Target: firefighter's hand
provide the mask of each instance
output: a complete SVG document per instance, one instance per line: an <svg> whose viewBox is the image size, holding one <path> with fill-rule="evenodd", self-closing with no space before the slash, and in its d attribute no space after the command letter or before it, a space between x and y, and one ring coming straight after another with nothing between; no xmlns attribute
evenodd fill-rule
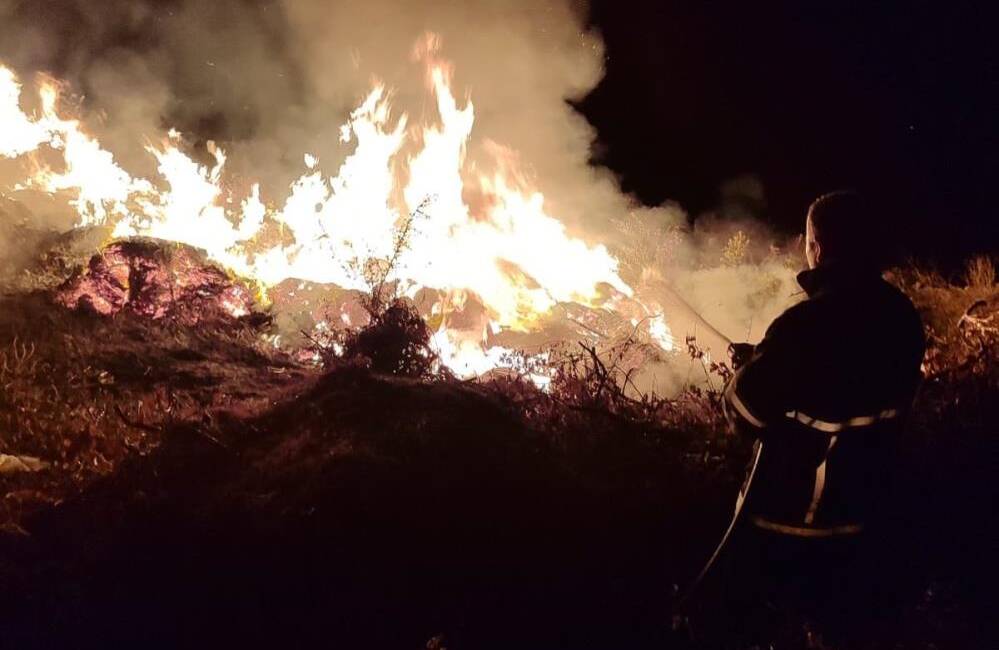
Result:
<svg viewBox="0 0 999 650"><path fill-rule="evenodd" d="M747 343L731 343L728 348L729 355L731 360L733 370L737 370L743 366L749 361L753 354L755 349L754 345Z"/></svg>

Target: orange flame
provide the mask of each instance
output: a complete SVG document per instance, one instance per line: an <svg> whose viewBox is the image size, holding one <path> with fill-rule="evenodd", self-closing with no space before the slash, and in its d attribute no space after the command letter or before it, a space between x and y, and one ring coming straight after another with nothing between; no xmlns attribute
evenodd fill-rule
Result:
<svg viewBox="0 0 999 650"><path fill-rule="evenodd" d="M421 214L411 225L410 240L390 276L410 295L427 286L449 294L474 293L486 307L489 319L481 333L458 333L441 326L434 338L446 363L461 375L479 374L502 364L502 348L485 349L486 329L529 330L560 301L596 305L603 286L630 297L633 290L618 276L618 262L603 245L592 245L568 235L563 224L546 211L545 199L517 168L516 155L498 145L486 146L496 160L493 174L474 174L466 165L466 153L476 117L472 101L459 102L452 93L450 64L438 59L439 41L431 34L419 43L413 55L424 63L440 121L410 130L407 114L394 115L389 90L377 83L341 128L341 142L354 147L333 177L324 176L314 155L304 154L306 170L293 184L280 209L271 208L262 201L258 183L242 199L223 186L226 153L211 143L212 165L199 165L180 149L180 134L173 131L159 144L146 147L158 164L159 180L132 177L77 121L60 116L60 84L44 78L40 84L41 116L29 116L20 109L21 85L14 72L0 65L0 158L29 156L46 144L66 160L62 173L40 166L21 186L66 195L79 216L78 225L112 225L116 236L148 236L193 245L236 273L270 287L290 278L370 290L362 274L352 271L344 260L391 257L399 224L421 205ZM665 319L650 318L648 334L666 350L674 346ZM294 241L268 245L255 240L268 222L280 226ZM466 192L481 198L473 212L465 200ZM400 161L407 144L419 146L407 159Z"/></svg>

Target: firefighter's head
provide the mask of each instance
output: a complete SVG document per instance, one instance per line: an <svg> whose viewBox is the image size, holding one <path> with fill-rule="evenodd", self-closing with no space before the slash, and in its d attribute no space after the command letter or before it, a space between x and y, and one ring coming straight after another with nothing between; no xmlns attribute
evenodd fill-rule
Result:
<svg viewBox="0 0 999 650"><path fill-rule="evenodd" d="M809 209L806 222L805 252L809 268L833 263L858 267L863 266L877 266L878 260L874 231L877 225L867 203L861 195L855 191L845 190L828 193L821 196L812 203Z"/></svg>

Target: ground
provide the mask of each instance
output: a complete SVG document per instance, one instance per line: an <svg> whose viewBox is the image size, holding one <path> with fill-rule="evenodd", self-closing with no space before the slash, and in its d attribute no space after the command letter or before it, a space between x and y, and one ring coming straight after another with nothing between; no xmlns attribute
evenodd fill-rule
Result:
<svg viewBox="0 0 999 650"><path fill-rule="evenodd" d="M17 290L0 299L0 452L39 458L47 468L0 475L3 532L0 537L0 645L15 647L102 647L311 646L393 648L606 648L687 647L698 644L669 630L673 593L693 577L728 521L745 446L723 432L711 395L691 394L670 402L634 404L606 388L592 366L583 365L548 394L512 379L468 382L376 372L360 359L323 368L303 365L261 340L261 321L243 317L213 326L123 311L112 317L58 306L49 290ZM903 463L911 498L899 511L897 597L878 623L852 636L787 619L764 631L774 647L927 648L988 647L995 528L990 513L996 489L990 484L996 449L995 277L955 283L909 270L895 276L924 312L934 350ZM734 632L723 641L728 647L750 647L749 639Z"/></svg>

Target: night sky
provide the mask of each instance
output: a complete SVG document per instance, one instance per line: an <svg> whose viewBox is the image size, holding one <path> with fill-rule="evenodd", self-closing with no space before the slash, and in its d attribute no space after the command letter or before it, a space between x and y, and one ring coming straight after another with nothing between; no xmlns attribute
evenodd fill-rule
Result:
<svg viewBox="0 0 999 650"><path fill-rule="evenodd" d="M898 241L905 250L952 268L968 253L999 251L999 211L992 188L999 178L996 26L997 10L985 7L993 3L857 2L673 2L646 0L593 0L590 21L603 33L607 49L607 78L579 107L599 131L601 146L595 159L620 173L624 187L651 205L673 198L695 214L717 204L721 183L741 174L753 174L762 181L767 195L766 218L782 232L798 230L809 201L821 192L842 187L861 188L881 204Z"/></svg>

